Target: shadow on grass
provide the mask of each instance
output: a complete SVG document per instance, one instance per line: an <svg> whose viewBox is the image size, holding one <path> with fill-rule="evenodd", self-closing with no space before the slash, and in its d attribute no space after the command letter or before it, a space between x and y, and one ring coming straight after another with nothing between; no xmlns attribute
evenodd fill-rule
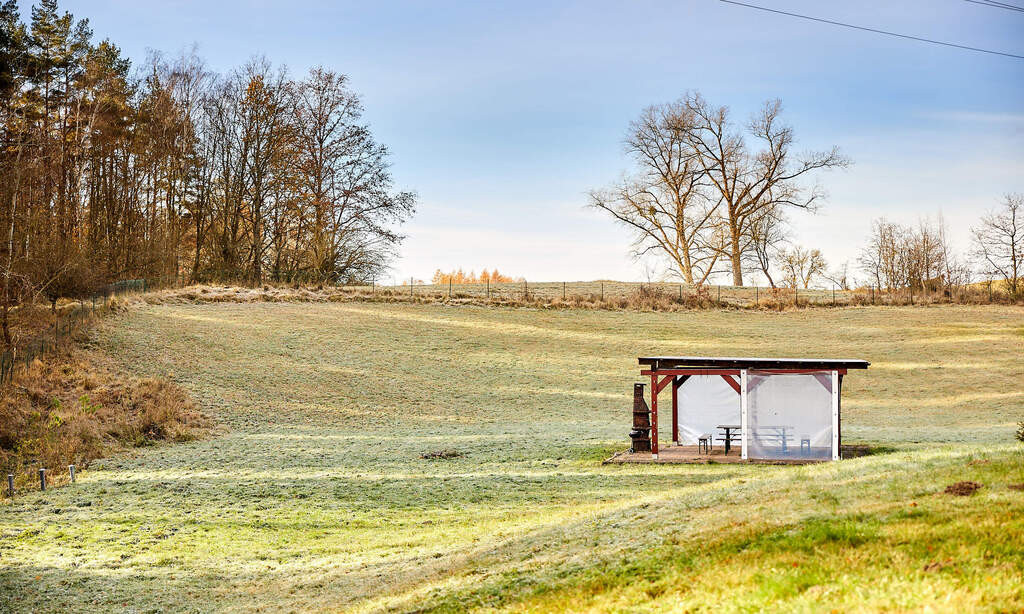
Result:
<svg viewBox="0 0 1024 614"><path fill-rule="evenodd" d="M868 444L845 444L841 446L841 458L848 459L869 456L888 454L898 452L899 449L890 445Z"/></svg>

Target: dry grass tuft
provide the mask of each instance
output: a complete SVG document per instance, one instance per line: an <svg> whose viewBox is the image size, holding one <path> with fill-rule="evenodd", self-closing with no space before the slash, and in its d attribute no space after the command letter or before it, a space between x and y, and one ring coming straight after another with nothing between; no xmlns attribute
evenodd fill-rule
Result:
<svg viewBox="0 0 1024 614"><path fill-rule="evenodd" d="M812 308L861 307L876 305L899 305L910 303L920 306L954 302L973 303L990 302L971 295L948 296L939 294L922 297L877 296L866 289L842 291L836 303L831 291L782 288L764 288L707 286L695 287L682 284L609 282L574 282L568 286L552 282L542 282L531 285L506 284L489 288L481 284L470 284L450 289L445 285L389 286L347 286L280 284L252 288L229 285L195 285L182 288L173 288L115 299L115 306L136 302L159 304L351 302L432 304L557 309L657 311L672 312L698 310L715 310L790 311Z"/></svg>
<svg viewBox="0 0 1024 614"><path fill-rule="evenodd" d="M179 387L165 380L132 378L114 367L110 360L98 352L71 346L47 357L45 361L36 360L25 370L17 370L13 382L0 391L0 463L7 472L22 476L29 465L55 468L73 464L80 466L119 449L149 445L158 441L182 441L196 438L211 425Z"/></svg>
<svg viewBox="0 0 1024 614"><path fill-rule="evenodd" d="M343 302L358 301L362 302L464 305L553 309L668 311L737 307L726 303L721 303L714 299L706 287L689 292L677 294L657 286L639 285L621 294L603 296L593 293L568 295L564 298L529 291L517 293L495 294L489 297L455 292L450 296L445 292L418 289L412 292L391 288L359 288L324 286L301 287L265 285L257 288L200 285L165 290L116 299L113 308L139 302L153 305L164 304L243 303L269 302L274 303ZM760 308L777 308L766 303ZM780 302L778 308L784 308Z"/></svg>

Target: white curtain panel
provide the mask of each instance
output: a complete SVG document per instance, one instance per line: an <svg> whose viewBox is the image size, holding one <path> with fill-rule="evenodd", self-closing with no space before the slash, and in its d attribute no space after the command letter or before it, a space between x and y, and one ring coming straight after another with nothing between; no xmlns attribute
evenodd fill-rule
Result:
<svg viewBox="0 0 1024 614"><path fill-rule="evenodd" d="M748 432L743 434L747 441L749 458L762 459L812 458L830 459L832 455L832 416L831 371L808 374L774 374L750 370L747 381L748 407Z"/></svg>
<svg viewBox="0 0 1024 614"><path fill-rule="evenodd" d="M712 434L716 439L721 435L716 426L720 424L740 424L741 397L721 376L695 375L688 378L678 390L678 409L680 445L696 445L699 436L706 433ZM662 405L668 408L669 412L658 411L662 415L668 414L668 419L658 420L671 428L670 413L671 404ZM716 440L714 446L724 445ZM734 380L739 381L738 375Z"/></svg>

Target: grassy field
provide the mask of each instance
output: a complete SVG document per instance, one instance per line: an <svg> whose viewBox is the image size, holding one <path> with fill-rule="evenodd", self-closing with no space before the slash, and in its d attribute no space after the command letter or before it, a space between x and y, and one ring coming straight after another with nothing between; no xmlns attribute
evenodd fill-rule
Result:
<svg viewBox="0 0 1024 614"><path fill-rule="evenodd" d="M137 375L170 376L223 426L212 439L146 448L95 464L70 487L22 496L0 509L0 611L373 611L382 610L809 611L1018 611L1024 608L1024 492L1009 487L1024 482L1024 447L1011 439L1015 423L1024 416L1024 310L1006 307L862 308L774 313L709 311L674 313L509 309L434 305L258 303L142 306L104 324L96 343ZM888 445L897 451L840 462L806 466L612 466L599 461L628 444L631 386L644 353L863 357L874 364L844 381L844 439ZM941 494L946 484L971 479L986 485L970 498ZM421 455L447 448L463 454L451 459L423 459Z"/></svg>

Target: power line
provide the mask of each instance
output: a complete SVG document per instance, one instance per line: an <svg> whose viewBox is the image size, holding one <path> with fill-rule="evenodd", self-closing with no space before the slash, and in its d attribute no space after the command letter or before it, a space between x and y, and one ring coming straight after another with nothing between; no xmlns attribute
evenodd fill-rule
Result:
<svg viewBox="0 0 1024 614"><path fill-rule="evenodd" d="M1020 55L986 49L957 44L892 32L809 16L745 3L734 0L719 0L725 3L798 18L823 23L902 38L912 40L946 46L960 49L1020 59L1024 59L1024 55Z"/></svg>
<svg viewBox="0 0 1024 614"><path fill-rule="evenodd" d="M1024 7L1012 4L990 0L963 0L966 2L994 8L1000 8L1013 11L1024 12Z"/></svg>

